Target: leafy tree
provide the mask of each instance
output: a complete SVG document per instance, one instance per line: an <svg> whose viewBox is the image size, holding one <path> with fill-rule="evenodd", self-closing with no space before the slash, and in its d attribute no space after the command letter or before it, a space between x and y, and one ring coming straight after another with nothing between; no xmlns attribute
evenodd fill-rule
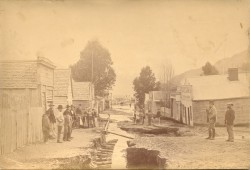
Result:
<svg viewBox="0 0 250 170"><path fill-rule="evenodd" d="M210 62L207 62L202 68L204 75L218 75L219 73L215 66L212 66Z"/></svg>
<svg viewBox="0 0 250 170"><path fill-rule="evenodd" d="M145 93L149 93L150 92L148 91L159 90L160 86L160 83L155 81L157 80L156 79L154 74L149 66L148 66L141 68L140 76L135 78L133 82L135 94L136 99L138 100L138 103L141 107L144 103L145 99Z"/></svg>
<svg viewBox="0 0 250 170"><path fill-rule="evenodd" d="M72 72L72 76L75 81L88 81L93 82L93 83L95 87L95 95L101 96L105 95L107 90L111 89L114 84L116 80L116 75L114 70L112 67L113 62L112 61L110 54L110 52L105 48L96 40L92 41L89 41L85 48L84 49L80 54L80 60L72 66L71 67ZM93 76L92 73L92 62L93 64Z"/></svg>

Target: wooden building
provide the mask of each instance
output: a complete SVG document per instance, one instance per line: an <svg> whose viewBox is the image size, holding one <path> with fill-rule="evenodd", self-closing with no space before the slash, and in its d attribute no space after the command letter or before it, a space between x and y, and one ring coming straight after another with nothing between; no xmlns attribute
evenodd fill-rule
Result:
<svg viewBox="0 0 250 170"><path fill-rule="evenodd" d="M167 92L163 91L150 91L148 95L144 95L148 97L145 98L146 104L145 103L146 108L144 109L152 111L151 112L151 113L156 115L156 114L159 108L161 110L162 114L162 116L167 116L169 112L168 113L168 108L166 108L166 106L168 101L167 100Z"/></svg>
<svg viewBox="0 0 250 170"><path fill-rule="evenodd" d="M230 69L228 75L219 75L203 76L188 78L185 79L172 99L173 118L182 122L189 125L198 124L207 124L207 118L206 109L210 100L213 100L217 109L217 124L224 125L224 118L227 107L227 103L231 101L234 105L234 109L236 114L235 124L250 124L250 107L249 84L249 73L244 73L238 74L237 69Z"/></svg>
<svg viewBox="0 0 250 170"><path fill-rule="evenodd" d="M38 56L37 60L27 61L0 61L0 137L0 154L3 154L11 152L20 147L27 144L39 141L42 139L42 115L46 109L48 105L53 99L53 75L55 67L52 62L45 58L39 57Z"/></svg>
<svg viewBox="0 0 250 170"><path fill-rule="evenodd" d="M93 107L94 103L94 87L92 83L90 82L76 82L72 80L73 98L73 105L77 107L80 103L83 109L84 108Z"/></svg>
<svg viewBox="0 0 250 170"><path fill-rule="evenodd" d="M54 72L54 98L53 103L54 101L55 106L62 105L65 107L67 105L72 105L73 96L72 89L72 84L71 73L70 69L56 69Z"/></svg>

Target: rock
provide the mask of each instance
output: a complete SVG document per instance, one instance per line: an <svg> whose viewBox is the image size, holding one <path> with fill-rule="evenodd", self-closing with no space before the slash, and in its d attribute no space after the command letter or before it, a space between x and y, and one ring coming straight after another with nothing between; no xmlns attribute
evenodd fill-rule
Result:
<svg viewBox="0 0 250 170"><path fill-rule="evenodd" d="M135 143L131 141L127 141L128 148L129 147L131 147L137 145Z"/></svg>

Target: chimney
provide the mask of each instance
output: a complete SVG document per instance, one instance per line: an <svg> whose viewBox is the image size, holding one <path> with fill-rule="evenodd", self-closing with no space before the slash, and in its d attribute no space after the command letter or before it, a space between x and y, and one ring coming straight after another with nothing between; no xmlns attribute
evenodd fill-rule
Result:
<svg viewBox="0 0 250 170"><path fill-rule="evenodd" d="M228 68L228 79L231 81L238 81L238 68Z"/></svg>

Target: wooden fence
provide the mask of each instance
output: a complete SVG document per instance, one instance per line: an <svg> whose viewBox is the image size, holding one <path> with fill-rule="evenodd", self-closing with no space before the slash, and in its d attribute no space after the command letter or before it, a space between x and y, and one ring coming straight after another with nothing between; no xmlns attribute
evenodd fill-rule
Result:
<svg viewBox="0 0 250 170"><path fill-rule="evenodd" d="M18 148L23 146L27 144L38 142L42 139L42 118L43 110L41 106L41 101L39 91L38 89L10 89L12 90L4 89L0 89L0 155L12 152Z"/></svg>

